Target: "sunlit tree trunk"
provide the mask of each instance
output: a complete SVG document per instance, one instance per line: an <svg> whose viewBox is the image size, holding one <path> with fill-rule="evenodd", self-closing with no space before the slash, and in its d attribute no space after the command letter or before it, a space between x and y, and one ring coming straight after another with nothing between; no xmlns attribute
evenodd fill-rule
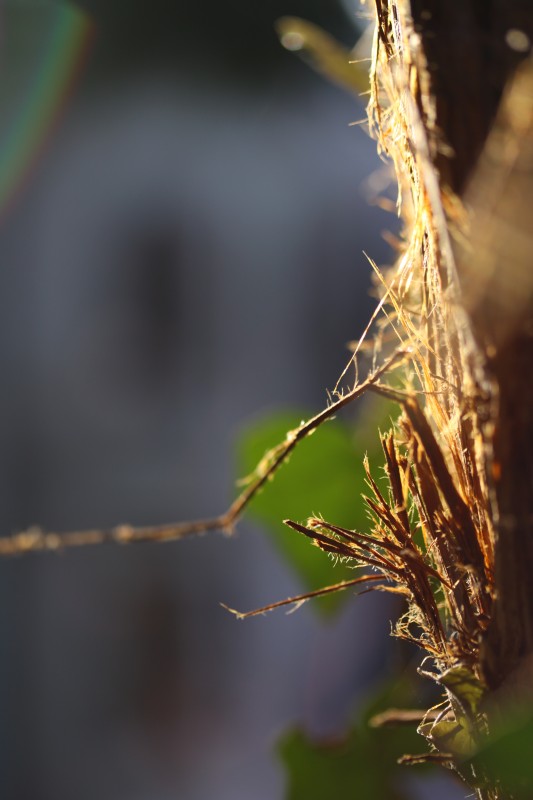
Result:
<svg viewBox="0 0 533 800"><path fill-rule="evenodd" d="M533 3L529 0L376 0L379 44L399 67L388 76L397 83L397 97L411 95L418 120L411 128L412 150L425 149L427 168L437 192L444 222L438 234L442 263L453 260L452 281L458 285L458 310L464 314L475 357L476 382L479 387L475 410L482 435L484 467L487 479L493 549L492 607L479 652L478 672L488 687L488 720L497 719L506 707L533 698L533 178L533 70L530 51L533 40ZM452 259L443 251L448 237ZM414 117L401 111L403 123Z"/></svg>
<svg viewBox="0 0 533 800"><path fill-rule="evenodd" d="M495 399L486 431L488 442L493 448L490 478L493 482L496 541L495 573L496 593L493 618L487 636L484 663L485 676L492 687L499 687L515 669L524 669L523 662L533 651L533 311L530 299L516 292L530 293L532 265L531 211L533 199L533 130L530 117L533 81L525 75L510 106L498 115L505 87L509 85L520 63L530 58L530 46L533 39L533 4L527 0L412 0L411 7L414 31L420 36L436 115L434 120L425 119L431 154L443 190L450 189L474 203L476 216L472 224L475 251L470 253L480 272L473 279L485 284L471 312L473 331L486 358L485 368ZM491 129L490 151L479 160ZM488 252L487 238L498 255ZM489 268L481 258L494 260ZM461 256L457 265L461 280ZM511 301L519 294L518 303Z"/></svg>

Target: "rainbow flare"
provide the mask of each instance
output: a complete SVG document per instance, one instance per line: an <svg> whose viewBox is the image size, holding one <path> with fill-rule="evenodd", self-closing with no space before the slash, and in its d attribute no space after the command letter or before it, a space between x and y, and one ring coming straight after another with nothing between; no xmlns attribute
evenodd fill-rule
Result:
<svg viewBox="0 0 533 800"><path fill-rule="evenodd" d="M46 146L69 100L86 59L94 28L90 18L78 9L64 2L47 2L43 0L12 0L2 3L0 17L0 213L4 213L21 193Z"/></svg>

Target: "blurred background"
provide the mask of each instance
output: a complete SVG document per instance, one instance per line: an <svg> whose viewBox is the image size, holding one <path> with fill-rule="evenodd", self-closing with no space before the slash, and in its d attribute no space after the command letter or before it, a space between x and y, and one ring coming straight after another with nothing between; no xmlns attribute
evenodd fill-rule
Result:
<svg viewBox="0 0 533 800"><path fill-rule="evenodd" d="M365 132L349 124L364 117L364 103L327 83L279 45L273 26L279 15L294 14L313 20L351 47L364 27L357 4L320 0L205 1L80 0L77 4L40 0L2 0L0 15L0 250L1 478L0 531L3 536L35 524L58 531L128 523L143 525L217 514L230 503L237 471L233 444L241 429L268 412L285 407L321 409L348 356L346 343L360 334L372 310L369 266L362 249L381 265L393 258L379 232L396 221L366 201L364 183L381 165ZM283 797L284 777L271 749L283 728L296 721L317 735L338 735L369 688L391 672L387 597L370 595L352 602L327 627L307 606L291 617L280 613L238 624L218 603L248 609L302 591L300 583L260 530L244 521L233 540L216 535L180 543L40 555L0 562L0 777L2 796L11 800L272 800ZM413 796L432 796L413 783Z"/></svg>

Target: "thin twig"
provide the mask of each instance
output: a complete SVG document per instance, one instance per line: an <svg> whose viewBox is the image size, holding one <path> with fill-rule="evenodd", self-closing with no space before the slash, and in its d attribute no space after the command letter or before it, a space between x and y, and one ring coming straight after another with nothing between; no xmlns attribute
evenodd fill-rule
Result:
<svg viewBox="0 0 533 800"><path fill-rule="evenodd" d="M370 727L376 728L418 724L427 721L435 721L438 716L438 712L433 710L429 711L426 709L403 709L391 708L383 712L377 714L370 718L368 723Z"/></svg>
<svg viewBox="0 0 533 800"><path fill-rule="evenodd" d="M296 429L288 433L284 441L267 453L254 472L250 483L236 498L225 513L214 518L169 524L158 526L136 527L121 525L108 529L80 531L65 533L47 533L36 527L9 537L0 538L0 557L39 551L56 551L66 548L108 543L128 544L144 542L166 542L203 534L210 531L222 531L229 534L254 496L258 493L287 459L300 441L317 429L322 423L331 418L340 410L370 389L386 374L409 356L409 351L399 349L364 381L349 392Z"/></svg>
<svg viewBox="0 0 533 800"><path fill-rule="evenodd" d="M398 764L403 765L412 766L429 763L434 763L443 765L452 764L454 763L454 756L450 753L428 752L427 753L417 754L407 754L400 757L397 761Z"/></svg>
<svg viewBox="0 0 533 800"><path fill-rule="evenodd" d="M243 619L264 614L272 610L289 605L294 605L295 609L308 600L346 589L357 584L380 581L385 581L384 576L378 575L364 575L355 579L343 581L323 588L299 595L284 599L248 612L240 612L222 603L220 605L239 619Z"/></svg>

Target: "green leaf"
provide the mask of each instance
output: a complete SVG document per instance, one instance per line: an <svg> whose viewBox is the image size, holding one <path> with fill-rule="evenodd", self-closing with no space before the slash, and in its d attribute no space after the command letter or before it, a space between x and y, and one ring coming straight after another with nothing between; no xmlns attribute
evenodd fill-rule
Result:
<svg viewBox="0 0 533 800"><path fill-rule="evenodd" d="M533 717L530 709L527 716L522 716L507 720L500 728L491 735L487 744L482 747L479 752L471 762L477 776L483 776L494 785L499 784L502 788L502 795L512 796L514 800L529 800L533 795Z"/></svg>
<svg viewBox="0 0 533 800"><path fill-rule="evenodd" d="M437 748L441 753L450 753L460 760L470 757L476 748L476 742L466 718L460 722L444 720L433 723L427 723L423 726L420 726L420 730Z"/></svg>
<svg viewBox="0 0 533 800"><path fill-rule="evenodd" d="M251 503L249 513L263 524L277 547L300 578L304 590L313 590L356 576L353 569L344 564L335 564L329 557L296 532L283 525L282 519L289 518L303 523L311 515L319 515L344 527L368 531L369 524L361 494L366 488L362 462L364 454L356 445L346 425L336 420L324 424L312 435L300 442L287 463L282 466L278 474ZM238 462L243 474L250 473L268 450L283 440L288 431L297 427L301 421L311 415L304 412L278 413L251 426L242 434L238 443ZM337 607L344 593L340 592L313 602L314 606L327 613ZM379 446L377 431L376 440Z"/></svg>
<svg viewBox="0 0 533 800"><path fill-rule="evenodd" d="M476 731L476 719L480 705L487 690L468 667L458 665L447 670L440 675L435 676L435 680L447 689L453 710L455 719L451 720L445 719L423 723L419 728L420 733L424 736L442 753L451 753L459 762L470 758L477 748Z"/></svg>
<svg viewBox="0 0 533 800"><path fill-rule="evenodd" d="M381 768L390 771L391 780L400 780L405 773L406 766L398 766L397 759L407 753L419 753L424 751L424 740L418 731L418 723L405 724L382 727L374 727L372 722L374 718L391 709L412 709L420 707L420 687L418 675L407 669L404 674L385 683L374 692L373 696L367 699L367 705L361 716L362 724L367 736L372 738L374 749L381 754ZM430 764L420 764L417 768L417 773L434 769Z"/></svg>
<svg viewBox="0 0 533 800"><path fill-rule="evenodd" d="M375 800L401 800L406 796L398 789L398 773L401 768L394 761L386 764L384 756L375 746L375 742L356 730L351 731L346 740L319 744L313 743L301 730L293 730L286 734L279 744L279 752L287 772L287 785L285 800L328 800L341 797L345 800L368 798Z"/></svg>
<svg viewBox="0 0 533 800"><path fill-rule="evenodd" d="M328 800L333 797L353 798L370 797L376 799L386 796L377 784L382 783L376 772L370 769L364 741L354 732L343 742L324 744L314 744L300 730L294 730L285 735L279 745L279 753L287 771L288 782L285 800Z"/></svg>
<svg viewBox="0 0 533 800"><path fill-rule="evenodd" d="M312 741L302 730L294 729L284 735L278 745L278 751L286 772L286 789L285 800L329 800L336 797L345 800L358 800L369 798L373 800L404 800L406 796L401 783L407 777L406 768L398 765L397 759L406 752L418 752L423 741L416 731L416 726L387 728L371 728L367 723L369 712L385 709L381 702L385 699L395 705L404 701L412 704L413 696L404 681L395 681L383 688L372 698L366 711L342 740L321 742Z"/></svg>
<svg viewBox="0 0 533 800"><path fill-rule="evenodd" d="M440 675L437 680L449 691L458 702L467 716L471 717L475 715L484 696L485 692L485 687L467 667L459 666L451 668Z"/></svg>

